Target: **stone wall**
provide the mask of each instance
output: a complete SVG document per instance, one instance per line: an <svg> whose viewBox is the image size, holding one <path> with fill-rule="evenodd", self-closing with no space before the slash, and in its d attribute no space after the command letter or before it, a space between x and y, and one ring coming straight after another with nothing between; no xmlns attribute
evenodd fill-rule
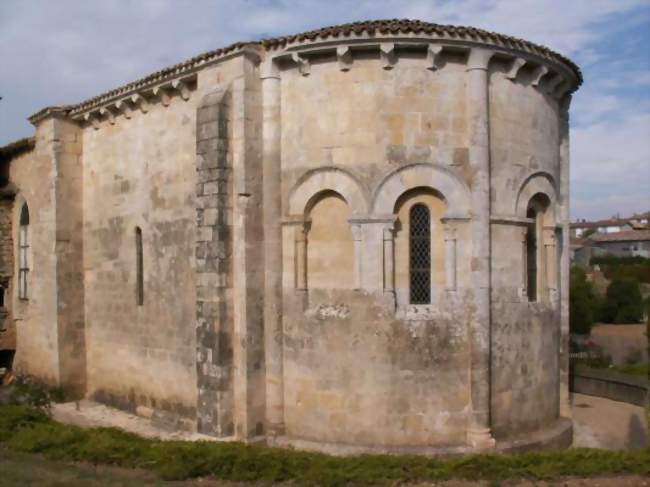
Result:
<svg viewBox="0 0 650 487"><path fill-rule="evenodd" d="M196 392L194 317L195 313L195 281L194 242L196 231L194 156L197 100L193 96L187 101L176 94L167 101L167 106L160 101L149 104L146 112L133 105L114 119L114 123L104 122L96 130L91 124L83 128L83 166L85 309L88 366L88 395L100 401L145 414L154 414L187 428L194 428ZM144 296L142 306L137 302L136 227L142 231Z"/></svg>

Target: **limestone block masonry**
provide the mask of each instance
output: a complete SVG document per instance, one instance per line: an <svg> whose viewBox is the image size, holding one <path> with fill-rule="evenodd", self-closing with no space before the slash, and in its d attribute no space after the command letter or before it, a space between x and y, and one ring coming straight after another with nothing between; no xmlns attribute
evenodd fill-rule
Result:
<svg viewBox="0 0 650 487"><path fill-rule="evenodd" d="M239 43L206 53L76 105L45 108L30 118L37 130L30 146L18 153L0 148L3 173L0 213L0 283L6 291L4 313L15 329L15 369L82 395L182 428L222 438L348 454L366 452L445 454L568 446L572 435L568 394L568 312L569 104L583 78L577 66L557 53L526 41L473 28L446 26L409 20L358 22L259 42ZM29 208L29 221L20 218L23 208Z"/></svg>

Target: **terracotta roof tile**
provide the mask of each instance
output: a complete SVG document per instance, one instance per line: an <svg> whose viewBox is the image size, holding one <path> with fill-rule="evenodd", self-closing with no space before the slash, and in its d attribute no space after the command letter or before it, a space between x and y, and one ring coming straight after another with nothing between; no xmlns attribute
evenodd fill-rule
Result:
<svg viewBox="0 0 650 487"><path fill-rule="evenodd" d="M242 50L247 47L269 49L280 48L295 42L312 41L366 34L370 36L379 33L383 35L405 33L447 35L453 38L466 38L493 43L499 43L507 47L521 49L564 64L570 67L576 77L578 87L583 81L580 69L569 59L543 46L517 38L471 27L445 25L407 19L388 19L356 22L326 27L296 34L265 39L258 42L236 42L225 47L203 53L184 61L146 76L135 81L93 97L75 105L59 107L69 113L76 113L118 96L186 72L224 56ZM30 117L32 121L47 113L48 107L41 110Z"/></svg>
<svg viewBox="0 0 650 487"><path fill-rule="evenodd" d="M650 241L650 230L631 230L629 231L625 231L606 234L595 234L589 237L589 239L595 242L615 242L638 241Z"/></svg>
<svg viewBox="0 0 650 487"><path fill-rule="evenodd" d="M35 147L35 139L32 137L28 138L23 138L10 143L4 146L0 147L0 162L4 162L11 159L16 156L22 153L30 151Z"/></svg>

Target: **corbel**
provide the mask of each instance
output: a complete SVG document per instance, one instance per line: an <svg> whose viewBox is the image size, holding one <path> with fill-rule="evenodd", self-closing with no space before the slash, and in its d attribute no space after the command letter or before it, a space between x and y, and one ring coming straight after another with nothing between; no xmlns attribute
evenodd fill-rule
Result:
<svg viewBox="0 0 650 487"><path fill-rule="evenodd" d="M302 76L308 76L310 73L310 63L308 59L301 56L298 52L293 52L291 56L293 62L297 64L299 71Z"/></svg>
<svg viewBox="0 0 650 487"><path fill-rule="evenodd" d="M568 93L571 88L572 84L571 80L567 79L565 79L556 89L554 94L558 99L562 99L566 93Z"/></svg>
<svg viewBox="0 0 650 487"><path fill-rule="evenodd" d="M94 129L97 130L99 129L99 120L97 117L97 112L93 111L92 112L88 112L84 114L84 120L87 122L91 123Z"/></svg>
<svg viewBox="0 0 650 487"><path fill-rule="evenodd" d="M518 74L521 69L527 62L525 59L517 57L513 62L510 69L505 76L508 80L515 81Z"/></svg>
<svg viewBox="0 0 650 487"><path fill-rule="evenodd" d="M381 61L383 65L382 68L388 70L393 69L397 61L397 58L395 50L395 43L380 43L380 55Z"/></svg>
<svg viewBox="0 0 650 487"><path fill-rule="evenodd" d="M337 59L338 64L341 71L349 71L351 68L353 62L351 50L349 46L338 46L336 51Z"/></svg>
<svg viewBox="0 0 650 487"><path fill-rule="evenodd" d="M128 99L121 99L123 100L118 100L115 104L116 109L121 113L123 114L126 119L130 119L131 117L132 107Z"/></svg>
<svg viewBox="0 0 650 487"><path fill-rule="evenodd" d="M149 109L149 104L145 98L141 95L136 93L131 96L130 99L133 105L138 107L141 111L143 113L147 113Z"/></svg>
<svg viewBox="0 0 650 487"><path fill-rule="evenodd" d="M162 105L166 107L170 105L171 96L169 92L169 85L160 85L155 87L154 87L152 92L154 96L160 98Z"/></svg>
<svg viewBox="0 0 650 487"><path fill-rule="evenodd" d="M548 68L543 65L539 65L535 70L533 74L533 78L531 84L534 87L538 87L542 78L548 73Z"/></svg>
<svg viewBox="0 0 650 487"><path fill-rule="evenodd" d="M105 116L110 124L113 125L115 124L115 117L113 112L107 107L101 107L99 111L100 115Z"/></svg>
<svg viewBox="0 0 650 487"><path fill-rule="evenodd" d="M548 94L553 94L557 87L563 82L564 78L561 74L557 73L548 81L548 82L545 87L544 91Z"/></svg>
<svg viewBox="0 0 650 487"><path fill-rule="evenodd" d="M182 99L185 101L189 100L190 96L190 89L188 84L185 80L177 79L172 81L172 88L176 89L180 94Z"/></svg>
<svg viewBox="0 0 650 487"><path fill-rule="evenodd" d="M427 69L433 71L437 70L441 68L441 54L444 46L434 44L432 45L430 44L427 49Z"/></svg>

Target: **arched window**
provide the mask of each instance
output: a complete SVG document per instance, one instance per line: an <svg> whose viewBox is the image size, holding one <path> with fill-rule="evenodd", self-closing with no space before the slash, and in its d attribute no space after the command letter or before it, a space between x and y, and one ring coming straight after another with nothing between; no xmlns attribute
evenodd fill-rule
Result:
<svg viewBox="0 0 650 487"><path fill-rule="evenodd" d="M143 269L143 254L142 231L140 227L136 227L135 232L136 254L136 301L138 306L142 306L144 302L144 292Z"/></svg>
<svg viewBox="0 0 650 487"><path fill-rule="evenodd" d="M527 211L527 218L531 218L534 222L528 226L526 237L526 274L527 280L526 285L528 301L537 301L537 230L536 217L537 215L535 209L531 207Z"/></svg>
<svg viewBox="0 0 650 487"><path fill-rule="evenodd" d="M549 272L547 258L554 258L547 254L544 238L545 226L550 225L549 216L550 199L545 194L539 193L534 196L530 200L527 208L526 217L532 220L528 227L526 235L526 263L526 285L528 301L543 301L547 296L547 291L549 283Z"/></svg>
<svg viewBox="0 0 650 487"><path fill-rule="evenodd" d="M18 291L19 299L27 300L29 295L28 290L28 277L30 269L29 256L29 247L30 243L29 228L29 212L26 202L21 209L19 223L18 250L19 258Z"/></svg>
<svg viewBox="0 0 650 487"><path fill-rule="evenodd" d="M409 266L410 288L410 304L431 304L431 234L430 213L428 208L422 204L416 204L411 207L409 215Z"/></svg>

